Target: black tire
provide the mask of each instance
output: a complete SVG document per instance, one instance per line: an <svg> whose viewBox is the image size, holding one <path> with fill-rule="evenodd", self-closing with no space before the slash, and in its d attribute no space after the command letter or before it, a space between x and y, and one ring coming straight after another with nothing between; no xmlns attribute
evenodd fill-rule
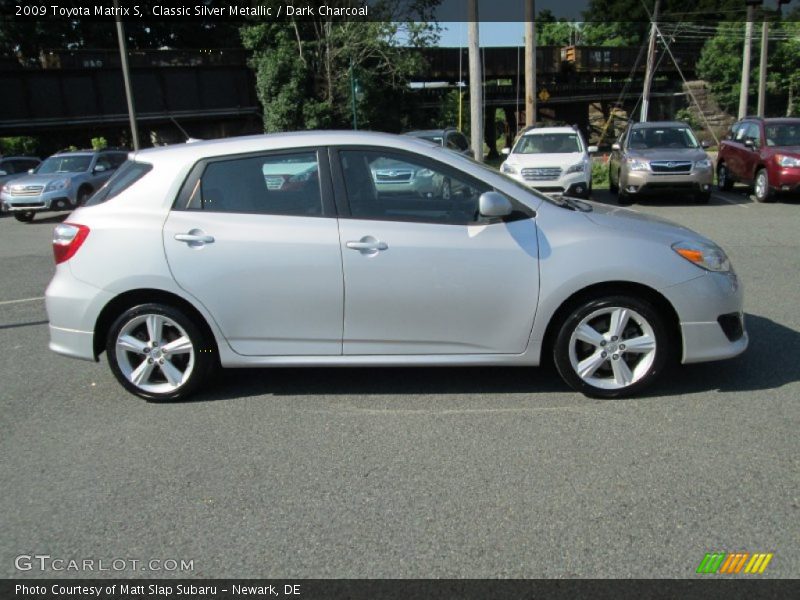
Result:
<svg viewBox="0 0 800 600"><path fill-rule="evenodd" d="M619 188L618 193L617 201L620 206L630 206L633 202L631 195Z"/></svg>
<svg viewBox="0 0 800 600"><path fill-rule="evenodd" d="M76 208L84 205L91 195L92 195L93 191L92 189L87 187L82 187L78 192L76 200Z"/></svg>
<svg viewBox="0 0 800 600"><path fill-rule="evenodd" d="M695 195L695 199L696 203L701 204L709 204L711 196L711 192L700 192Z"/></svg>
<svg viewBox="0 0 800 600"><path fill-rule="evenodd" d="M717 166L717 182L718 188L722 191L730 191L733 186L733 182L730 176L729 171L727 167L724 163L719 163Z"/></svg>
<svg viewBox="0 0 800 600"><path fill-rule="evenodd" d="M572 388L590 397L603 398L617 398L636 394L654 382L664 369L672 350L665 320L649 302L634 297L621 295L617 296L606 296L584 301L573 308L560 326L553 349L554 363L563 380ZM573 333L587 319L586 325L605 340L595 345L573 338ZM624 346L625 340L643 339L654 339L652 353L634 352ZM629 317L616 340L611 335L612 312L626 310ZM573 358L576 365L596 355L599 366L585 377L580 376L573 365ZM628 384L620 384L616 378L617 372L624 373L626 368L632 379ZM574 355L571 354L571 346L574 342Z"/></svg>
<svg viewBox="0 0 800 600"><path fill-rule="evenodd" d="M618 184L614 182L611 174L611 170L609 168L609 189L611 193L617 193L619 190Z"/></svg>
<svg viewBox="0 0 800 600"><path fill-rule="evenodd" d="M35 216L35 211L17 211L13 213L16 220L25 223L29 223L33 221Z"/></svg>
<svg viewBox="0 0 800 600"><path fill-rule="evenodd" d="M213 373L218 363L215 344L202 327L177 308L165 304L151 303L132 307L122 313L110 327L106 340L106 349L110 368L117 379L128 391L149 401L158 402L183 400L189 397L207 382ZM190 351L160 354L160 350L181 337L188 337L191 347ZM150 316L162 321L162 333L158 345L153 348L148 322ZM117 341L123 331L129 339L142 344L142 350L127 350L118 348ZM132 381L134 373L141 368L148 369L146 379L139 384ZM181 379L175 378L177 386L169 381L168 374L181 374Z"/></svg>
<svg viewBox="0 0 800 600"><path fill-rule="evenodd" d="M754 182L754 189L753 196L757 202L762 203L774 202L775 198L773 191L770 188L768 174L766 169L762 168L757 171ZM760 183L759 179L763 177L764 181L762 186Z"/></svg>

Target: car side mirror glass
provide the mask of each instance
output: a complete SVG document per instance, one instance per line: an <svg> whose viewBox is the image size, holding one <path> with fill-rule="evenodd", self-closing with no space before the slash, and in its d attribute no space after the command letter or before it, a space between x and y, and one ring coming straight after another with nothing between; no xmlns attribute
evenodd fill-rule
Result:
<svg viewBox="0 0 800 600"><path fill-rule="evenodd" d="M107 170L105 166L103 165L96 165L94 169L94 172L98 173L103 172Z"/></svg>
<svg viewBox="0 0 800 600"><path fill-rule="evenodd" d="M753 140L751 139L747 139L746 141L745 139L744 145L749 148L753 149L755 148L755 144Z"/></svg>
<svg viewBox="0 0 800 600"><path fill-rule="evenodd" d="M589 154L593 154L598 152L598 147L594 145L588 147L587 151Z"/></svg>
<svg viewBox="0 0 800 600"><path fill-rule="evenodd" d="M509 155L511 151L512 150L508 147L505 147L501 150L501 154L505 155Z"/></svg>
<svg viewBox="0 0 800 600"><path fill-rule="evenodd" d="M616 151L620 151L621 149L621 147L619 143L616 143L612 144L612 150Z"/></svg>
<svg viewBox="0 0 800 600"><path fill-rule="evenodd" d="M513 210L510 200L505 196L497 192L490 191L482 194L479 199L479 211L480 215L491 218L504 217L511 214Z"/></svg>
<svg viewBox="0 0 800 600"><path fill-rule="evenodd" d="M701 147L704 149L706 149L710 147L711 145L709 141L707 140L702 140L701 143Z"/></svg>

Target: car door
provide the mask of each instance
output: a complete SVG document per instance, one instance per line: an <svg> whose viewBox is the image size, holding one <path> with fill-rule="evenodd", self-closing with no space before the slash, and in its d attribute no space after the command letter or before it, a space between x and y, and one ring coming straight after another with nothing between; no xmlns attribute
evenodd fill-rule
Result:
<svg viewBox="0 0 800 600"><path fill-rule="evenodd" d="M751 123L747 120L734 127L732 140L730 142L730 150L727 161L729 171L737 181L748 182L746 163L747 156L752 152L749 148L745 146L746 137Z"/></svg>
<svg viewBox="0 0 800 600"><path fill-rule="evenodd" d="M192 171L164 225L163 238L168 263L177 284L203 304L214 319L233 350L244 355L336 355L341 353L343 306L342 261L326 154L309 148L243 156L223 157L201 161Z"/></svg>
<svg viewBox="0 0 800 600"><path fill-rule="evenodd" d="M745 134L745 143L750 142L752 146L745 146L742 154L743 158L743 181L750 183L754 181L756 169L760 163L760 150L763 146L763 142L760 129L759 123L755 122L749 122Z"/></svg>
<svg viewBox="0 0 800 600"><path fill-rule="evenodd" d="M492 189L488 185L456 169L418 155L381 148L341 148L332 152L345 281L343 348L344 355L414 355L522 353L526 348L537 304L539 286L537 232L532 212L519 204L512 218L489 220L477 215L479 194ZM382 163L404 164L403 172L412 172L406 190L382 187ZM444 182L430 187L429 181Z"/></svg>

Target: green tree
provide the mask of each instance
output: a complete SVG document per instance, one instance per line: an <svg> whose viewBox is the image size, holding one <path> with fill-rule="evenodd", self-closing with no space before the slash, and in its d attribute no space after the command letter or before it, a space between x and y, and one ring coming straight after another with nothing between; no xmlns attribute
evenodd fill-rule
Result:
<svg viewBox="0 0 800 600"><path fill-rule="evenodd" d="M409 76L421 68L419 54L405 51L399 40L412 47L429 46L438 39L438 28L422 20L399 21L398 17L412 15L398 13L400 3L386 1L371 5L370 16L381 15L387 20L369 21L320 19L282 22L255 22L242 28L241 34L244 46L253 52L251 64L256 74L258 96L264 109L264 127L267 132L319 128L346 128L352 126L352 101L351 74L358 81L357 112L359 127L395 131L405 128L414 116L414 99L408 88ZM424 16L425 10L437 3L431 0L417 2L416 10Z"/></svg>
<svg viewBox="0 0 800 600"><path fill-rule="evenodd" d="M697 74L709 83L712 93L722 109L729 112L733 111L738 106L742 63L742 41L740 40L742 27L740 23L723 23L718 26L716 35L707 41L703 48L697 66Z"/></svg>

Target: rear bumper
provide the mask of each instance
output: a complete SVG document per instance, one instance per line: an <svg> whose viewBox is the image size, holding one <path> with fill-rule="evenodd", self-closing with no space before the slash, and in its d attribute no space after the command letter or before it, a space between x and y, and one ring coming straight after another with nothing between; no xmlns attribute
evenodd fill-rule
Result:
<svg viewBox="0 0 800 600"><path fill-rule="evenodd" d="M97 361L93 348L93 332L89 331L81 331L57 327L50 325L49 328L50 336L49 349L59 354L75 358L92 361Z"/></svg>

